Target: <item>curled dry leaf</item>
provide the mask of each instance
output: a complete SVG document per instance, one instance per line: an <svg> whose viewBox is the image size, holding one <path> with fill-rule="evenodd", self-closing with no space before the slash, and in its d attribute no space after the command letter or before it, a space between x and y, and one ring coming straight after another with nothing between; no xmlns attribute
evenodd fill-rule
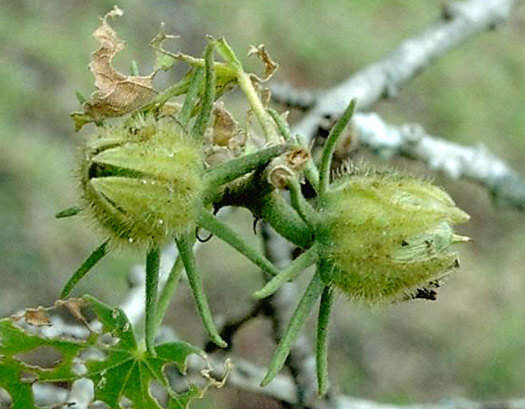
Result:
<svg viewBox="0 0 525 409"><path fill-rule="evenodd" d="M265 81L269 80L274 73L277 69L279 65L274 61L272 59L266 49L263 43L259 45L255 46L251 45L247 56L256 55L261 59L265 66L265 73L263 78L258 80Z"/></svg>
<svg viewBox="0 0 525 409"><path fill-rule="evenodd" d="M209 381L209 385L213 386L219 389L220 388L224 387L227 381L233 370L234 365L231 359L227 358L224 363L224 368L222 374L221 379L216 378L213 374L214 370L211 365L207 359L205 355L204 357L207 361L208 366L200 371L201 375Z"/></svg>
<svg viewBox="0 0 525 409"><path fill-rule="evenodd" d="M123 11L116 6L113 10L106 14L101 20L101 25L93 32L93 37L99 42L100 46L92 55L89 67L95 78L95 91L84 105L85 114L97 121L107 117L119 116L132 111L147 103L156 93L153 88L152 83L155 72L147 76L128 76L117 71L112 65L113 57L125 48L125 42L119 39L116 33L108 23L108 18L123 15Z"/></svg>

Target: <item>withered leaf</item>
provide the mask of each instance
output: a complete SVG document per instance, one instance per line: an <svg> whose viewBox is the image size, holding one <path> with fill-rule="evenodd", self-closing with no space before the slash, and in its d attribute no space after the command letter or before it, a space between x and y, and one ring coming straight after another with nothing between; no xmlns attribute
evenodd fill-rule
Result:
<svg viewBox="0 0 525 409"><path fill-rule="evenodd" d="M279 65L274 61L272 59L266 49L263 43L259 45L255 46L251 45L247 56L256 55L261 59L264 64L265 68L265 73L263 78L258 80L265 81L269 80L278 68Z"/></svg>
<svg viewBox="0 0 525 409"><path fill-rule="evenodd" d="M88 101L84 105L84 111L96 121L108 117L119 116L132 111L147 103L156 93L153 88L152 83L155 72L147 76L128 76L117 71L112 65L113 57L125 48L125 42L119 39L116 33L107 21L109 17L122 16L124 12L116 6L113 10L106 14L101 20L101 25L93 32L93 37L99 42L100 46L92 55L89 67L95 78L95 90Z"/></svg>

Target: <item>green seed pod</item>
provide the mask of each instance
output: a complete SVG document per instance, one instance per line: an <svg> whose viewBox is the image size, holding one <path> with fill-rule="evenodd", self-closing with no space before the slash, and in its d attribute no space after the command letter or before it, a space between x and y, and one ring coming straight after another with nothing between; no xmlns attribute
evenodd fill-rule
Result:
<svg viewBox="0 0 525 409"><path fill-rule="evenodd" d="M162 243L168 239L187 232L195 227L197 203L203 190L203 164L199 148L195 142L183 132L180 126L168 118L157 120L149 116L135 118L112 125L104 126L87 142L81 164L81 187L85 206L94 220L112 239L113 243L122 243L145 246Z"/></svg>
<svg viewBox="0 0 525 409"><path fill-rule="evenodd" d="M316 234L321 261L330 267L323 269L329 277L323 277L324 281L333 283L355 300L370 303L398 301L414 295L417 289L424 288L430 282L443 278L458 264L456 254L447 249L452 243L466 239L453 233L451 226L468 220L469 216L457 207L446 192L426 181L406 176L377 173L362 173L343 178L334 184L332 189L324 195L320 204L320 219Z"/></svg>

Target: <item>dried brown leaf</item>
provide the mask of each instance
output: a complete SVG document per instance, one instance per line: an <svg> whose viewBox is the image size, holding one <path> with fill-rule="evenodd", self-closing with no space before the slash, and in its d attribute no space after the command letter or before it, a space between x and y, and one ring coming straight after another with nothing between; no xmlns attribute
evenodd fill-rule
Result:
<svg viewBox="0 0 525 409"><path fill-rule="evenodd" d="M101 20L101 25L93 32L93 37L99 42L100 46L92 55L89 67L95 78L95 86L96 90L91 96L90 101L86 102L84 106L85 113L98 120L108 117L119 116L132 111L147 103L156 93L152 85L154 72L147 76L127 76L114 69L112 62L114 56L125 48L125 42L119 39L116 33L108 22L108 18L123 15L123 11L116 6L113 10L106 14Z"/></svg>
<svg viewBox="0 0 525 409"><path fill-rule="evenodd" d="M261 45L255 46L251 45L247 56L256 55L261 59L264 64L265 68L265 72L264 77L260 81L268 81L277 69L279 65L274 61L272 59L269 54L265 48L264 44L259 44Z"/></svg>

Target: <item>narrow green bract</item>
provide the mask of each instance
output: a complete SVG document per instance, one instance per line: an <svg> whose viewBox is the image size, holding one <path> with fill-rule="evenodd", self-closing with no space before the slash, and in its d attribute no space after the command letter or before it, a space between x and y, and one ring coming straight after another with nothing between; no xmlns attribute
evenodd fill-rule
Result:
<svg viewBox="0 0 525 409"><path fill-rule="evenodd" d="M316 234L322 260L332 265L325 280L332 282L354 300L372 303L396 301L409 297L419 288L425 288L429 282L442 278L457 264L456 254L447 249L454 241L462 241L462 237L454 235L451 226L468 220L469 216L456 206L448 194L429 182L406 176L378 173L364 173L345 177L334 184L333 189L324 195L320 210L321 220Z"/></svg>
<svg viewBox="0 0 525 409"><path fill-rule="evenodd" d="M196 206L201 196L204 184L202 180L203 171L201 155L197 143L187 136L176 122L167 118L157 120L152 117L139 117L117 124L104 126L88 142L85 148L81 168L81 186L85 203L91 215L115 243L128 243L141 246L162 243L174 235L186 233L195 227L196 213Z"/></svg>

